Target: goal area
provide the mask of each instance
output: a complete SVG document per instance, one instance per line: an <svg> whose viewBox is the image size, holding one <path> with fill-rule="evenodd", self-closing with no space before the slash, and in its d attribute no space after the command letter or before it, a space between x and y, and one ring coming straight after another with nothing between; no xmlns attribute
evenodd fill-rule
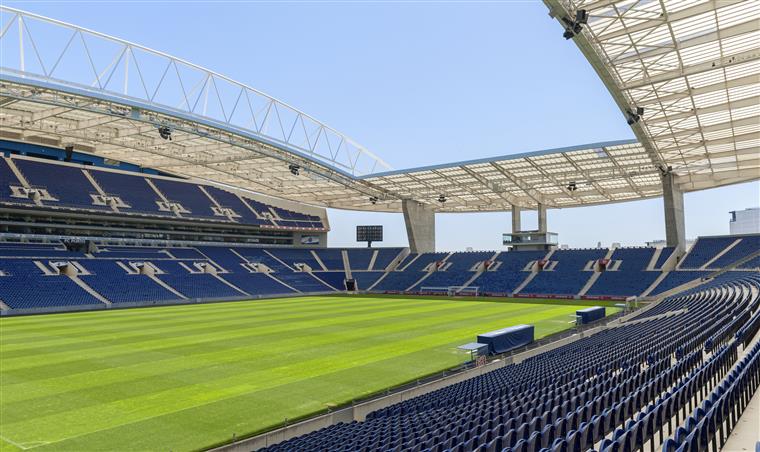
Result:
<svg viewBox="0 0 760 452"><path fill-rule="evenodd" d="M450 296L479 296L479 286L421 286L419 292L431 294L438 294Z"/></svg>

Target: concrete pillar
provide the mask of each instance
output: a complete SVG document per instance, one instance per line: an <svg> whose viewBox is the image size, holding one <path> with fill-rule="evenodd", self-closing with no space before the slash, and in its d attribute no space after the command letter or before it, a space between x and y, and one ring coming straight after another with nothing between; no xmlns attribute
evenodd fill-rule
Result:
<svg viewBox="0 0 760 452"><path fill-rule="evenodd" d="M678 187L676 183L675 177L671 172L662 176L664 214L666 234L666 245L676 247L679 254L684 252L686 247L685 230L684 202L683 193Z"/></svg>
<svg viewBox="0 0 760 452"><path fill-rule="evenodd" d="M419 202L411 200L402 200L402 209L406 226L410 250L414 253L435 252L435 213L433 209Z"/></svg>
<svg viewBox="0 0 760 452"><path fill-rule="evenodd" d="M512 233L521 232L521 208L515 205L511 205L512 225Z"/></svg>
<svg viewBox="0 0 760 452"><path fill-rule="evenodd" d="M547 212L546 207L542 204L538 204L538 210L537 208L538 218L538 232L547 232Z"/></svg>

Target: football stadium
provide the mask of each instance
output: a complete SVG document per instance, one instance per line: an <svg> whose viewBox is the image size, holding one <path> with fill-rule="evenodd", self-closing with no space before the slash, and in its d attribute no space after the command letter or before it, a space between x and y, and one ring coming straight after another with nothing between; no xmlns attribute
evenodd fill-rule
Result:
<svg viewBox="0 0 760 452"><path fill-rule="evenodd" d="M760 450L760 235L756 205L732 214L730 234L687 237L685 195L749 183L760 201L760 2L753 0L544 0L541 6L556 39L578 53L616 108L617 120L634 138L491 156L474 148L457 160L399 169L326 123L245 83L171 54L173 41L157 49L54 18L0 4L0 450L5 451L474 451L709 451ZM663 241L635 245L623 234L610 246L562 246L549 221L561 209L624 208L640 200L660 200L657 216L636 221L663 223ZM446 249L436 234L436 216L503 213L505 228L495 249ZM390 232L372 219L379 213L403 220L402 246L384 246ZM351 211L358 220L336 241L338 211ZM593 241L606 226L591 220L579 226ZM475 226L459 233L486 234ZM350 114L362 116L361 101Z"/></svg>

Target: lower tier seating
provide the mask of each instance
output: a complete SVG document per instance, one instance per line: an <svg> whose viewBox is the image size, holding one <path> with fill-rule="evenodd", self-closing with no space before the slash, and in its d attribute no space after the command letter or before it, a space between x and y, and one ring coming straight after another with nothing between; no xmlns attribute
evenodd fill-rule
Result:
<svg viewBox="0 0 760 452"><path fill-rule="evenodd" d="M739 345L745 346L760 327L759 301L760 276L745 273L730 280L716 281L687 296L664 300L670 309L691 305L697 307L666 317L650 317L643 321L609 328L525 360L370 413L364 422L339 423L264 449L268 451L357 451L447 450L466 451L581 451L592 450L617 451L656 450L668 435L664 450L706 450L709 442L716 451L726 440L725 430L716 433L727 417L746 406L750 394L760 385L760 369L757 363L760 349L757 344L733 371ZM728 423L729 428L737 423L734 416Z"/></svg>
<svg viewBox="0 0 760 452"><path fill-rule="evenodd" d="M583 296L622 298L641 295L653 286L650 295L656 296L690 282L703 283L714 270L651 270L656 251L652 248L619 248L614 250L604 272L598 273L601 264L598 257L608 254L603 250L561 250L548 255L543 251L475 252L410 254L399 263L393 263L403 252L399 249L328 249L317 253L305 248L264 248L236 245L159 247L137 246L101 246L89 253L67 250L63 242L30 243L0 242L0 259L9 268L0 270L0 299L8 309L30 309L66 306L153 302L163 302L186 299L220 299L344 291L348 269L340 270L346 257L360 267L349 269L360 290L376 293L433 291L443 294L442 288L467 284L478 288L481 295L509 296L522 287L518 294L574 298L586 285L591 286ZM54 266L74 262L81 283L58 274ZM60 288L61 293L70 292L70 296L52 296L21 293L27 279L29 287L40 286L40 294ZM153 277L139 274L138 267L144 264L155 269ZM726 243L752 242L754 235L726 241ZM382 254L385 260L378 270L370 271L365 268L375 267ZM751 260L738 268L749 269L753 264ZM736 256L745 259L750 255L743 251ZM751 270L733 270L728 273L747 273ZM299 267L302 262L310 267ZM333 270L324 271L323 265Z"/></svg>

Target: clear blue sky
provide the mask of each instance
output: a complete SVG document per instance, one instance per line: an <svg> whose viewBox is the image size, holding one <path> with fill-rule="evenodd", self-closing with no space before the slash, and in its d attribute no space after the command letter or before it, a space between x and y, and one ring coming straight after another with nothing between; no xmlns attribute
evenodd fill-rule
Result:
<svg viewBox="0 0 760 452"><path fill-rule="evenodd" d="M118 2L102 1L30 2L4 0L5 4L90 28L170 53L244 82L305 111L357 140L396 168L400 168L634 137L607 91L574 44L564 40L542 2L372 2ZM664 237L661 198L615 205L549 211L549 229L559 233L560 241L579 248L617 242L633 246ZM728 211L759 205L760 185L756 182L685 195L687 237L728 233ZM501 233L509 229L510 215L506 214L442 214L437 217L437 247L443 250L500 248ZM386 246L407 244L401 214L372 214L331 210L330 246L353 245L355 224L383 224L386 228ZM527 215L524 223L535 224L535 215Z"/></svg>

